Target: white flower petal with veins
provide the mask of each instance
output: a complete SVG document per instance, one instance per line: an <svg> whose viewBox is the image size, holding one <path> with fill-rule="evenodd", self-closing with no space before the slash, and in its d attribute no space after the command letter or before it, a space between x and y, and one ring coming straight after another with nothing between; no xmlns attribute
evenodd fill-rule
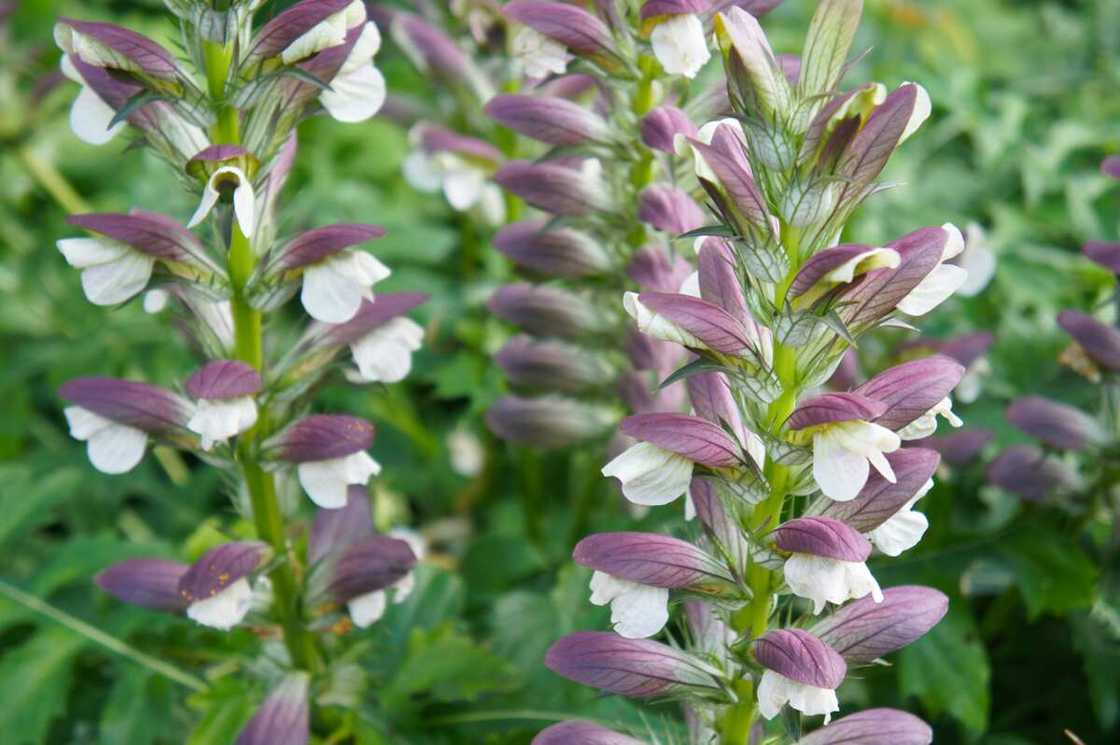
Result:
<svg viewBox="0 0 1120 745"><path fill-rule="evenodd" d="M882 591L864 562L848 562L809 554L795 553L785 562L784 569L786 582L793 594L812 601L814 606L813 613L819 614L828 602L839 605L850 599L857 599L871 594L876 602L882 602Z"/></svg>
<svg viewBox="0 0 1120 745"><path fill-rule="evenodd" d="M77 440L87 442L87 454L93 466L100 472L113 475L124 473L135 467L143 457L149 436L141 430L112 421L79 406L65 407L64 414L68 422L70 435Z"/></svg>
<svg viewBox="0 0 1120 745"><path fill-rule="evenodd" d="M792 708L810 716L825 715L825 725L829 722L832 712L840 710L835 690L806 685L788 678L772 670L764 670L757 691L759 711L766 719L772 719L779 714L783 706L788 702Z"/></svg>
<svg viewBox="0 0 1120 745"><path fill-rule="evenodd" d="M343 323L350 320L357 312L363 299L372 297L372 285L390 275L389 269L367 252L349 248L304 268L301 295L302 305L312 317L325 323Z"/></svg>
<svg viewBox="0 0 1120 745"><path fill-rule="evenodd" d="M856 497L866 483L869 473L869 466L873 465L891 484L897 479L883 453L895 452L902 443L897 434L877 424L861 421L845 421L822 426L813 436L813 470L814 478L825 496L837 501L848 501Z"/></svg>
<svg viewBox="0 0 1120 745"><path fill-rule="evenodd" d="M684 457L645 442L639 442L626 450L601 469L605 477L617 477L621 483L624 496L636 504L653 506L666 504L687 493L692 476L693 462Z"/></svg>
<svg viewBox="0 0 1120 745"><path fill-rule="evenodd" d="M910 440L921 439L933 435L937 429L937 415L943 416L954 428L962 427L963 421L952 412L952 398L946 397L932 408L917 419L896 432L902 440Z"/></svg>
<svg viewBox="0 0 1120 745"><path fill-rule="evenodd" d="M552 74L563 74L573 57L563 45L526 26L519 29L512 39L512 55L516 61L520 62L527 77L537 79L544 78Z"/></svg>
<svg viewBox="0 0 1120 745"><path fill-rule="evenodd" d="M692 79L711 57L702 23L696 14L679 14L671 17L655 26L650 36L651 45L655 56L667 74L673 75L679 74Z"/></svg>
<svg viewBox="0 0 1120 745"><path fill-rule="evenodd" d="M256 423L258 415L256 404L251 396L244 396L227 400L214 400L200 399L194 414L187 423L187 428L200 436L202 448L207 451L217 442L224 442L229 438L248 430Z"/></svg>
<svg viewBox="0 0 1120 745"><path fill-rule="evenodd" d="M358 367L360 378L366 382L380 382L389 383L401 381L411 369L412 353L419 349L425 332L420 325L406 317L397 317L372 331L354 343L350 347L354 360Z"/></svg>
<svg viewBox="0 0 1120 745"><path fill-rule="evenodd" d="M881 553L894 558L918 544L929 526L928 518L922 513L912 510L916 497L885 522L865 535L869 540Z"/></svg>
<svg viewBox="0 0 1120 745"><path fill-rule="evenodd" d="M645 638L657 634L668 621L668 589L650 586L615 577L603 572L595 571L590 582L592 604L600 606L611 604L611 619L615 633L625 638Z"/></svg>
<svg viewBox="0 0 1120 745"><path fill-rule="evenodd" d="M227 165L217 168L208 180L198 207L188 223L188 227L194 227L203 221L210 213L222 195L217 187L225 181L235 181L233 196L234 213L239 227L243 235L252 238L255 222L255 195L251 182L239 167Z"/></svg>
<svg viewBox="0 0 1120 745"><path fill-rule="evenodd" d="M81 269L81 281L84 294L91 303L103 306L121 303L141 292L148 285L155 263L155 259L118 242L94 238L72 238L59 240L57 246L71 266Z"/></svg>
<svg viewBox="0 0 1120 745"><path fill-rule="evenodd" d="M242 621L249 611L252 604L253 592L247 577L242 577L212 597L191 603L187 608L186 613L188 617L200 624L221 630L229 630Z"/></svg>
<svg viewBox="0 0 1120 745"><path fill-rule="evenodd" d="M638 293L632 292L625 292L623 299L623 305L625 310L634 320L639 331L657 339L677 343L687 347L705 349L706 347L699 339L669 320L649 309L640 302Z"/></svg>
<svg viewBox="0 0 1120 745"><path fill-rule="evenodd" d="M382 107L386 98L386 83L380 71L371 63L355 70L337 75L331 82L331 90L324 91L320 96L320 100L326 110L335 120L346 123L355 123L364 121L374 116Z"/></svg>
<svg viewBox="0 0 1120 745"><path fill-rule="evenodd" d="M301 485L308 496L316 505L325 509L340 509L346 505L348 485L357 484L366 484L369 478L379 473L381 469L379 464L367 453L363 451L339 458L301 463L297 467L297 474Z"/></svg>

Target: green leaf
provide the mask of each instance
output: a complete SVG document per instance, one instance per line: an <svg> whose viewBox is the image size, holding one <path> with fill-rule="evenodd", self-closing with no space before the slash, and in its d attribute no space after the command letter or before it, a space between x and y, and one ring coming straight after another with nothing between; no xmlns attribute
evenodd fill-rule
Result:
<svg viewBox="0 0 1120 745"><path fill-rule="evenodd" d="M76 655L85 643L85 638L59 626L50 626L39 631L28 641L19 647L6 653L0 662L0 729L9 745L33 745L44 742L52 720L64 710L71 678L70 671Z"/></svg>
<svg viewBox="0 0 1120 745"><path fill-rule="evenodd" d="M487 535L479 538L472 545L463 560L462 571L472 589L480 592L499 591L542 570L545 565L545 560L539 549L523 537L504 535Z"/></svg>
<svg viewBox="0 0 1120 745"><path fill-rule="evenodd" d="M29 468L13 464L4 464L0 469L0 482L6 485L0 492L0 513L5 517L0 523L0 546L12 537L25 535L31 528L52 519L51 506L73 493L82 482L83 474L74 468L62 468L36 475Z"/></svg>
<svg viewBox="0 0 1120 745"><path fill-rule="evenodd" d="M255 700L242 682L227 678L209 690L191 697L189 703L193 708L202 709L201 718L185 741L185 745L231 745L252 714L255 708Z"/></svg>
<svg viewBox="0 0 1120 745"><path fill-rule="evenodd" d="M903 694L918 696L928 710L936 714L945 713L958 720L967 728L976 732L982 732L987 728L990 706L989 684L991 673L987 653L979 637L973 620L966 609L959 604L952 606L947 616L923 638L902 650L898 656L899 683Z"/></svg>
<svg viewBox="0 0 1120 745"><path fill-rule="evenodd" d="M718 363L699 358L677 369L663 380L659 385L659 389L663 389L679 381L697 374L708 372L716 372L727 371L726 367Z"/></svg>
<svg viewBox="0 0 1120 745"><path fill-rule="evenodd" d="M102 711L98 739L99 745L117 745L121 743L132 745L150 745L166 724L167 712L173 704L170 687L167 681L147 671L125 664L117 667L117 680Z"/></svg>
<svg viewBox="0 0 1120 745"><path fill-rule="evenodd" d="M1103 729L1110 729L1120 722L1120 676L1116 675L1120 667L1120 637L1093 614L1074 616L1071 620L1074 645L1081 655L1084 669L1089 682L1088 690L1095 714Z"/></svg>
<svg viewBox="0 0 1120 745"><path fill-rule="evenodd" d="M424 693L439 702L470 701L484 693L508 690L514 682L513 671L509 663L455 630L449 624L430 631L414 630L408 642L406 660L382 694L389 711L407 707L407 702L417 694Z"/></svg>
<svg viewBox="0 0 1120 745"><path fill-rule="evenodd" d="M800 91L807 96L829 94L840 79L862 15L862 0L823 0L817 7L808 32L802 55L803 61L799 78Z"/></svg>
<svg viewBox="0 0 1120 745"><path fill-rule="evenodd" d="M1029 617L1033 619L1045 612L1061 614L1091 606L1096 591L1097 569L1091 559L1067 536L1043 527L1034 527L1010 533L1001 543L1000 552L1013 567L1016 581L1027 607Z"/></svg>

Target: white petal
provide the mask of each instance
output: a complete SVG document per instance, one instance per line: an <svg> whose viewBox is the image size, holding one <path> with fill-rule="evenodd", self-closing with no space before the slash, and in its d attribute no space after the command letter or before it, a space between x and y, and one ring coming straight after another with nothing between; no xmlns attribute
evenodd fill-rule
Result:
<svg viewBox="0 0 1120 745"><path fill-rule="evenodd" d="M246 178L234 191L233 198L234 212L242 234L247 237L252 237L255 225L256 207L255 192Z"/></svg>
<svg viewBox="0 0 1120 745"><path fill-rule="evenodd" d="M301 301L308 314L315 319L327 323L343 323L350 320L357 312L363 299L369 291L355 279L341 274L334 270L328 261L305 267L302 280Z"/></svg>
<svg viewBox="0 0 1120 745"><path fill-rule="evenodd" d="M67 420L71 437L83 441L87 440L97 432L115 424L111 420L104 418L93 412L78 406L69 406L64 409L64 414Z"/></svg>
<svg viewBox="0 0 1120 745"><path fill-rule="evenodd" d="M166 290L158 289L154 289L145 293L143 300L143 310L149 314L158 314L166 308L170 300L170 295Z"/></svg>
<svg viewBox="0 0 1120 745"><path fill-rule="evenodd" d="M389 383L401 381L411 369L412 353L420 348L424 332L422 327L410 319L403 317L397 317L371 332L350 347L362 380L369 382L382 382Z"/></svg>
<svg viewBox="0 0 1120 745"><path fill-rule="evenodd" d="M243 577L212 597L190 604L186 611L188 617L200 624L222 630L229 630L242 621L251 608L253 592L247 577Z"/></svg>
<svg viewBox="0 0 1120 745"><path fill-rule="evenodd" d="M940 261L945 262L950 260L961 254L966 249L966 242L961 230L951 223L945 223L940 227L947 232L948 236Z"/></svg>
<svg viewBox="0 0 1120 745"><path fill-rule="evenodd" d="M229 438L248 430L256 423L258 414L256 404L251 396L245 396L227 400L214 400L200 399L194 412L186 427L201 437L203 450L209 450L215 442L224 442Z"/></svg>
<svg viewBox="0 0 1120 745"><path fill-rule="evenodd" d="M900 143L909 138L930 116L932 109L931 100L928 93L924 87L915 83L909 83L916 86L917 90L917 94L914 109L903 133L900 139Z"/></svg>
<svg viewBox="0 0 1120 745"><path fill-rule="evenodd" d="M519 29L512 39L511 47L514 58L521 63L527 77L535 79L544 78L551 74L563 74L573 57L564 46L526 26Z"/></svg>
<svg viewBox="0 0 1120 745"><path fill-rule="evenodd" d="M393 591L393 604L399 604L405 601L411 594L415 587L415 576L413 572L410 572L392 585Z"/></svg>
<svg viewBox="0 0 1120 745"><path fill-rule="evenodd" d="M679 294L686 295L693 297L700 298L701 296L699 281L699 276L698 272L693 272L683 281L678 290Z"/></svg>
<svg viewBox="0 0 1120 745"><path fill-rule="evenodd" d="M485 224L492 226L499 226L505 221L506 211L505 201L501 190L495 183L485 183L478 204L480 216Z"/></svg>
<svg viewBox="0 0 1120 745"><path fill-rule="evenodd" d="M346 123L355 123L364 121L372 117L381 109L386 97L386 84L382 75L371 62L352 71L339 74L330 83L331 89L323 92L320 96L320 100L326 110L335 120Z"/></svg>
<svg viewBox="0 0 1120 745"><path fill-rule="evenodd" d="M479 169L468 167L464 167L445 174L442 185L445 197L453 208L458 211L464 211L470 208L479 201L486 183L486 175Z"/></svg>
<svg viewBox="0 0 1120 745"><path fill-rule="evenodd" d="M974 244L970 242L960 261L960 266L967 272L967 279L957 290L957 294L966 297L972 297L977 295L988 285L995 274L997 266L997 259L995 253L984 244Z"/></svg>
<svg viewBox="0 0 1120 745"><path fill-rule="evenodd" d="M333 14L320 22L290 43L281 53L281 60L286 66L306 58L326 48L340 45L345 42L347 33L346 15L345 10Z"/></svg>
<svg viewBox="0 0 1120 745"><path fill-rule="evenodd" d="M645 638L657 634L668 622L668 589L643 585L596 571L593 575L591 586L592 590L591 603L598 605L611 604L612 610L611 619L615 632L624 638Z"/></svg>
<svg viewBox="0 0 1120 745"><path fill-rule="evenodd" d="M437 168L434 160L421 150L417 149L408 154L402 164L402 171L405 181L414 188L425 193L432 193L439 190L442 182L442 174Z"/></svg>
<svg viewBox="0 0 1120 745"><path fill-rule="evenodd" d="M692 477L693 463L686 458L648 443L641 442L632 446L603 467L602 474L607 477L616 477L621 481L624 497L637 504L653 506L666 504L686 493Z"/></svg>
<svg viewBox="0 0 1120 745"><path fill-rule="evenodd" d="M852 599L858 599L870 594L875 602L880 604L883 600L883 595L880 586L864 562L840 562L845 570L845 579L847 586L848 597Z"/></svg>
<svg viewBox="0 0 1120 745"><path fill-rule="evenodd" d="M461 476L474 477L480 474L485 464L486 451L477 435L467 429L457 428L448 436L447 443L453 470Z"/></svg>
<svg viewBox="0 0 1120 745"><path fill-rule="evenodd" d="M349 484L356 484L365 485L371 477L380 473L382 467L366 452L362 451L343 457L341 461L345 478Z"/></svg>
<svg viewBox="0 0 1120 745"><path fill-rule="evenodd" d="M325 509L339 509L345 506L347 499L347 489L349 485L345 475L345 468L340 459L302 463L297 466L298 480L308 496L316 505Z"/></svg>
<svg viewBox="0 0 1120 745"><path fill-rule="evenodd" d="M886 555L895 557L918 544L928 528L928 519L923 513L911 510L907 508L897 513L872 531L866 536L879 551Z"/></svg>
<svg viewBox="0 0 1120 745"><path fill-rule="evenodd" d="M70 266L83 269L116 261L132 250L124 244L103 239L82 237L57 240L56 245Z"/></svg>
<svg viewBox="0 0 1120 745"><path fill-rule="evenodd" d="M623 299L623 306L627 313L635 320L638 330L656 339L673 342L691 348L705 349L706 347L700 340L674 323L644 306L638 298L638 293L632 292L625 292Z"/></svg>
<svg viewBox="0 0 1120 745"><path fill-rule="evenodd" d="M831 713L839 710L838 700L835 690L802 684L795 681L790 681L791 685L788 687L789 703L792 708L808 716L825 715L825 724L829 721Z"/></svg>
<svg viewBox="0 0 1120 745"><path fill-rule="evenodd" d="M194 227L202 222L210 213L219 200L221 194L208 183L205 187L198 207L188 223L187 227Z"/></svg>
<svg viewBox="0 0 1120 745"><path fill-rule="evenodd" d="M359 249L349 249L333 256L327 260L337 272L348 274L365 286L370 287L391 275L391 271L373 255Z"/></svg>
<svg viewBox="0 0 1120 745"><path fill-rule="evenodd" d="M653 30L650 37L651 45L656 57L667 74L679 74L692 79L710 58L707 42L702 22L696 14L681 14L672 17L658 24Z"/></svg>
<svg viewBox="0 0 1120 745"><path fill-rule="evenodd" d="M861 454L852 451L844 447L841 439L836 436L836 431L830 427L814 435L813 443L813 474L816 482L826 497L838 501L848 501L855 498L866 483L870 471L867 459Z"/></svg>
<svg viewBox="0 0 1120 745"><path fill-rule="evenodd" d="M830 283L851 283L858 272L864 273L881 268L897 268L900 264L901 258L897 251L887 248L874 248L857 255L830 271L824 276L823 281Z"/></svg>
<svg viewBox="0 0 1120 745"><path fill-rule="evenodd" d="M772 670L767 669L763 672L757 688L758 707L761 714L768 720L777 716L790 697L790 688L797 684L793 681Z"/></svg>
<svg viewBox="0 0 1120 745"><path fill-rule="evenodd" d="M127 122L121 121L109 127L117 112L106 103L89 87L83 85L70 110L70 127L77 137L88 144L97 146L109 143L124 127Z"/></svg>
<svg viewBox="0 0 1120 745"><path fill-rule="evenodd" d="M139 429L116 423L95 431L87 440L87 454L92 464L98 471L108 474L120 474L132 470L140 461L144 454L148 440L147 434Z"/></svg>
<svg viewBox="0 0 1120 745"><path fill-rule="evenodd" d="M378 590L355 597L346 604L352 622L359 628L366 628L380 619L383 615L388 605L385 590Z"/></svg>
<svg viewBox="0 0 1120 745"><path fill-rule="evenodd" d="M84 294L90 302L96 305L114 305L125 301L139 293L146 287L151 276L155 262L153 258L137 251L129 250L116 260L84 269L81 274L81 282Z"/></svg>
<svg viewBox="0 0 1120 745"><path fill-rule="evenodd" d="M898 310L910 316L920 316L932 310L950 297L967 279L967 271L959 266L947 264L941 264L932 271L908 294L897 305Z"/></svg>
<svg viewBox="0 0 1120 745"><path fill-rule="evenodd" d="M857 599L871 593L878 603L883 598L879 586L864 563L843 561L807 554L795 553L786 561L783 569L787 585L795 595L813 601L813 614L819 614L828 602L839 605L850 599Z"/></svg>

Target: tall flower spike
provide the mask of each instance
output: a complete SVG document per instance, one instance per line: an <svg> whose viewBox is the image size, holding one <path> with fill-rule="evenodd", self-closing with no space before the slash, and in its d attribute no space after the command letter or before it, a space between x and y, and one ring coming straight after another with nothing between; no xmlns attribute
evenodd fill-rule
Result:
<svg viewBox="0 0 1120 745"><path fill-rule="evenodd" d="M197 400L195 410L186 427L200 436L203 450L208 450L217 442L222 442L253 427L257 423L258 411L253 397L264 387L261 376L255 369L242 362L230 360L221 360L207 363L188 379L185 386L188 393Z"/></svg>
<svg viewBox="0 0 1120 745"><path fill-rule="evenodd" d="M754 657L765 669L757 688L759 711L766 719L775 718L786 703L807 716L824 715L826 725L833 712L838 710L839 706L835 691L843 681L847 673L847 666L839 654L815 636L801 629L778 629L769 632L754 643Z"/></svg>
<svg viewBox="0 0 1120 745"><path fill-rule="evenodd" d="M253 593L249 580L267 557L269 552L265 544L253 540L219 545L202 555L179 580L178 589L180 597L185 604L187 616L200 624L221 630L229 630L241 622L250 610Z"/></svg>
<svg viewBox="0 0 1120 745"><path fill-rule="evenodd" d="M265 443L266 450L275 452L276 458L296 465L297 473L301 486L314 503L326 509L337 509L346 505L348 487L353 484L364 484L381 470L380 465L365 451L373 444L374 426L362 419L341 415L312 415L297 421Z"/></svg>

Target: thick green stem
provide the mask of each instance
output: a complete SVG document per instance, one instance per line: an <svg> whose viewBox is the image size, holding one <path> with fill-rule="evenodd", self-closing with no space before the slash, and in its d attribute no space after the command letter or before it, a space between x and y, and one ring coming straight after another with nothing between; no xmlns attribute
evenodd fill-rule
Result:
<svg viewBox="0 0 1120 745"><path fill-rule="evenodd" d="M275 611L284 631L284 640L294 666L314 671L322 667L316 642L303 625L300 595L289 551L286 528L277 497L273 476L262 468L258 460L255 445L261 434L267 431L269 418L267 409L261 409L256 426L238 437L237 456L246 484L258 537L269 544L280 560L270 574ZM262 371L264 366L262 314L248 303L245 290L257 262L250 236L244 235L237 220L231 222L227 262L232 291L231 306L234 325L234 357ZM217 121L211 132L214 143L237 145L240 139L238 110L225 101L225 88L233 58L233 46L205 42L204 50L208 91L217 113Z"/></svg>

